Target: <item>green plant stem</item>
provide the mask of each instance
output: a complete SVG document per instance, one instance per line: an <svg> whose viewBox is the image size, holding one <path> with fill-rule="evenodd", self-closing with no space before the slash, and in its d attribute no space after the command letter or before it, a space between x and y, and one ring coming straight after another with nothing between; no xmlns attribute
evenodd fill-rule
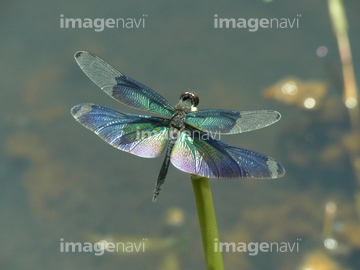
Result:
<svg viewBox="0 0 360 270"><path fill-rule="evenodd" d="M196 202L198 215L200 226L205 257L207 269L210 270L222 270L225 268L223 266L222 253L217 250L215 252L215 240L218 246L219 240L219 236L217 226L215 213L210 186L209 179L207 178L194 175L191 175L191 178Z"/></svg>

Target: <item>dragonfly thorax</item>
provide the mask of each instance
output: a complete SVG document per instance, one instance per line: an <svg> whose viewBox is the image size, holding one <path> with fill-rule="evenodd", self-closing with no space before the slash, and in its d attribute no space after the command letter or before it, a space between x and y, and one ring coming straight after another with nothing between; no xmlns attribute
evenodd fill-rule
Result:
<svg viewBox="0 0 360 270"><path fill-rule="evenodd" d="M175 114L172 117L170 121L170 127L174 128L178 130L181 130L185 128L185 116L187 112L183 111L185 110L177 109Z"/></svg>

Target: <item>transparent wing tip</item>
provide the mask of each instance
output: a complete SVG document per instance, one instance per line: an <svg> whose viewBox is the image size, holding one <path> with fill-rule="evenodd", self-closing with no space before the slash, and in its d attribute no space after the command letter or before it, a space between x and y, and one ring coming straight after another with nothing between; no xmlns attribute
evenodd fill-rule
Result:
<svg viewBox="0 0 360 270"><path fill-rule="evenodd" d="M277 175L278 178L283 177L286 173L285 169L279 162L278 164L278 177Z"/></svg>
<svg viewBox="0 0 360 270"><path fill-rule="evenodd" d="M88 52L84 51L78 51L74 54L74 58L76 59L80 58L83 54L88 54Z"/></svg>
<svg viewBox="0 0 360 270"><path fill-rule="evenodd" d="M279 178L284 176L285 174L285 170L283 166L279 163L274 160L275 159L269 158L268 159L266 163L266 164L270 173L271 178Z"/></svg>
<svg viewBox="0 0 360 270"><path fill-rule="evenodd" d="M276 116L276 120L279 121L281 118L281 114L279 112L275 111Z"/></svg>
<svg viewBox="0 0 360 270"><path fill-rule="evenodd" d="M76 118L76 119L80 117L84 114L90 112L92 109L93 104L87 103L83 103L85 104L80 104L75 106L71 108L71 111L70 111L74 118Z"/></svg>

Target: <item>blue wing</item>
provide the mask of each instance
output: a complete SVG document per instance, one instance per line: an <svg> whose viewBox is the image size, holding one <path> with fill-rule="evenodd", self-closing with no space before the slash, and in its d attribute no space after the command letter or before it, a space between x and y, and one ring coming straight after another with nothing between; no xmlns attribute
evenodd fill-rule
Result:
<svg viewBox="0 0 360 270"><path fill-rule="evenodd" d="M192 131L194 133L182 132L172 151L171 160L172 164L177 168L185 172L211 178L278 178L284 175L285 171L281 164L277 163L273 158L265 156L255 152L233 146L222 141L209 137L207 133L199 131Z"/></svg>
<svg viewBox="0 0 360 270"><path fill-rule="evenodd" d="M142 84L124 75L100 58L86 51L80 51L75 53L74 57L80 67L87 76L107 94L119 102L134 108L149 111L166 116L171 117L175 111L173 106L161 96L154 91Z"/></svg>
<svg viewBox="0 0 360 270"><path fill-rule="evenodd" d="M188 113L185 117L185 121L189 124L198 128L204 131L215 133L214 137L217 134L232 134L245 132L254 130L262 128L270 125L280 120L281 115L278 112L269 110L247 111L237 112L239 111L223 110L198 110L200 111Z"/></svg>
<svg viewBox="0 0 360 270"><path fill-rule="evenodd" d="M159 156L167 144L168 120L161 118L146 116L142 116L115 111L108 108L93 104L86 103L74 106L71 110L73 117L80 123L87 128L93 131L105 141L116 148L133 154L141 157L152 158Z"/></svg>

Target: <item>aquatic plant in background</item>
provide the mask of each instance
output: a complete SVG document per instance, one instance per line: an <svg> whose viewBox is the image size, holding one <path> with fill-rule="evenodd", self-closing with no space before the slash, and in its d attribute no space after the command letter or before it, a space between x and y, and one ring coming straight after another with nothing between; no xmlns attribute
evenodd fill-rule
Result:
<svg viewBox="0 0 360 270"><path fill-rule="evenodd" d="M351 126L351 134L349 138L350 143L350 147L347 147L349 154L354 174L356 178L357 188L355 196L355 202L359 220L360 218L360 120L358 98L358 91L355 76L352 59L350 44L348 36L348 24L342 0L328 0L329 11L334 33L337 39L342 66L344 86L343 89L343 102L348 110Z"/></svg>
<svg viewBox="0 0 360 270"><path fill-rule="evenodd" d="M354 193L354 211L350 211L345 205L344 198L338 206L334 194L331 199L326 198L325 213L322 231L321 235L315 235L315 239L321 238L317 248L310 251L300 269L347 269L344 264L358 269L359 261L354 258L360 247L360 189L360 121L357 84L353 67L348 31L348 25L342 0L328 0L329 12L334 33L338 42L343 78L343 86L334 85L336 89L342 90L342 99L331 97L326 88L330 85L324 82L317 84L315 80L304 83L293 77L289 77L264 91L265 98L271 98L283 103L296 106L307 112L303 114L303 118L296 123L293 130L287 132L287 136L283 136L287 141L282 140L283 144L287 145L289 158L293 165L301 170L307 169L309 177L304 179L303 175L298 178L304 187L304 181L308 181L308 185L320 179L324 180L323 187L328 188L334 185L344 190L348 188L350 192ZM336 174L331 183L332 177L318 177L320 176L329 175ZM300 145L300 137L305 147ZM335 210L341 207L341 211ZM351 178L351 168L353 174Z"/></svg>

